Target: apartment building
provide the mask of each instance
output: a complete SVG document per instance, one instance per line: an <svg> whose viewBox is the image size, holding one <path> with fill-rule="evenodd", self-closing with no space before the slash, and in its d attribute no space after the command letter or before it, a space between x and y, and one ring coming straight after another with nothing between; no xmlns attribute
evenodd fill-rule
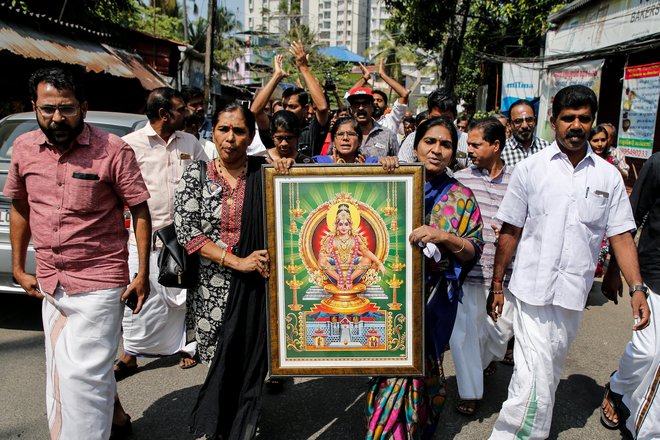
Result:
<svg viewBox="0 0 660 440"><path fill-rule="evenodd" d="M245 29L279 33L288 31L292 17L297 19L317 34L320 43L330 46L343 46L355 53L363 54L364 50L378 42L378 37L374 31L383 28L385 21L389 16L383 0L300 0L300 14L294 17L291 13L291 0L245 0L245 17L243 21Z"/></svg>

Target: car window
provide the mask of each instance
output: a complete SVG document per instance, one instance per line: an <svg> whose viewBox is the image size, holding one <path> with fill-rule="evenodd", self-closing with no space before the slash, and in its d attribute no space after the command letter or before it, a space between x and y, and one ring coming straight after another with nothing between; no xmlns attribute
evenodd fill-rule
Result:
<svg viewBox="0 0 660 440"><path fill-rule="evenodd" d="M12 121L10 120L0 125L0 159L9 160L11 157L12 147L16 138L22 134L35 129L38 128L36 120L32 121Z"/></svg>
<svg viewBox="0 0 660 440"><path fill-rule="evenodd" d="M13 144L16 138L24 133L38 128L37 120L31 120L27 121L23 120L9 120L0 125L0 160L10 160L12 151ZM121 137L133 131L133 127L126 127L122 126L93 123L95 127Z"/></svg>

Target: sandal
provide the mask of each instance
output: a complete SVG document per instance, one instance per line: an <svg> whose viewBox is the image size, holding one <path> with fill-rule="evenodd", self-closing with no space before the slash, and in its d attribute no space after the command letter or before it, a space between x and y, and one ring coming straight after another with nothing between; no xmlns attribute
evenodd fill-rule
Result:
<svg viewBox="0 0 660 440"><path fill-rule="evenodd" d="M179 363L179 367L184 370L187 369L195 367L199 363L197 357L195 356L191 356L187 354L181 354L181 359ZM190 359L190 362L185 362Z"/></svg>
<svg viewBox="0 0 660 440"><path fill-rule="evenodd" d="M496 373L497 369L497 365L495 362L491 362L486 369L483 370L483 373L484 377L487 377L491 376Z"/></svg>
<svg viewBox="0 0 660 440"><path fill-rule="evenodd" d="M621 415L618 409L621 400L621 396L611 391L609 383L606 385L602 403L600 409L600 420L605 428L613 430L619 429L621 422ZM608 405L613 411L617 419L616 421L608 416L605 411Z"/></svg>
<svg viewBox="0 0 660 440"><path fill-rule="evenodd" d="M125 363L119 359L117 359L114 364L117 368L113 368L114 374L116 381L120 381L124 379L137 373L138 369L138 364L130 366Z"/></svg>
<svg viewBox="0 0 660 440"><path fill-rule="evenodd" d="M458 412L463 415L467 416L471 416L475 413L478 400L464 399L459 399L455 407Z"/></svg>

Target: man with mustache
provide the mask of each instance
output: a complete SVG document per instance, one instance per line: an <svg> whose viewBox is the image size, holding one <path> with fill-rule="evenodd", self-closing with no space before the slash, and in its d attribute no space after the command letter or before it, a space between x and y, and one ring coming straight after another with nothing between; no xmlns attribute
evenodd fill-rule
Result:
<svg viewBox="0 0 660 440"><path fill-rule="evenodd" d="M511 135L507 140L506 146L502 152L502 159L508 166L515 166L518 162L543 149L549 145L548 142L535 136L534 132L536 127L536 117L532 103L526 100L522 99L513 103L510 108L509 125L511 129Z"/></svg>
<svg viewBox="0 0 660 440"><path fill-rule="evenodd" d="M11 198L10 231L14 277L28 294L43 299L42 316L45 335L47 386L47 413L51 439L124 438L131 433L130 417L124 412L116 395L116 383L112 370L112 362L117 351L124 300L134 296L133 314L139 313L149 293L149 274L148 255L151 233L151 221L147 204L149 196L132 149L118 137L84 123L87 105L83 92L70 74L59 68L46 68L34 72L29 81L32 104L40 129L19 136L14 142L10 168L3 191L4 195ZM139 262L134 279L129 281L127 241L123 212L125 204L129 207L133 219ZM25 272L25 260L28 244L33 238L37 268L36 277Z"/></svg>
<svg viewBox="0 0 660 440"><path fill-rule="evenodd" d="M385 57L380 57L378 65L378 75L384 82L388 84L391 88L399 97L393 104L388 114L387 112L388 100L386 93L380 90L372 90L374 101L374 110L372 116L380 125L396 133L399 133L401 123L405 114L408 109L408 103L409 91L401 84L387 74L385 67ZM368 84L371 79L371 74L364 64L358 63L362 72L362 76L354 85L351 89L362 87L368 87Z"/></svg>
<svg viewBox="0 0 660 440"><path fill-rule="evenodd" d="M634 332L649 325L649 309L639 267L636 250L631 232L636 226L622 177L616 169L593 152L587 141L598 106L595 93L586 86L576 85L559 90L553 101L551 123L555 132L555 143L517 164L515 168L496 217L503 222L499 236L490 291L487 303L487 313L495 321L502 315L503 307L513 307L513 325L516 341L514 352L516 363L508 390L508 396L502 407L490 438L495 439L529 438L544 439L549 436L556 391L570 346L576 336L593 278L602 237L605 232L630 289ZM502 280L515 250L516 255L509 287L513 300L505 302Z"/></svg>
<svg viewBox="0 0 660 440"><path fill-rule="evenodd" d="M458 305L457 314L450 341L450 346L456 367L456 377L460 399L456 406L457 412L470 416L474 414L478 401L483 398L484 376L494 373L494 366L488 367L492 361L503 359L507 347L507 343L513 334L510 308L504 309L507 314L494 323L485 316L484 311L492 275L498 228L500 223L495 217L509 182L513 168L503 163L500 157L502 149L506 141L506 129L494 116L471 122L468 128L468 155L473 165L454 174L455 178L473 191L479 205L484 225L483 231L484 247L480 259L466 276L463 286L463 298ZM507 272L507 281L511 274L510 268Z"/></svg>
<svg viewBox="0 0 660 440"><path fill-rule="evenodd" d="M374 99L373 94L370 88L362 87L358 87L351 90L347 99L349 103L352 116L356 119L363 133L365 133L360 150L361 153L368 157L373 157L380 158L390 156L396 156L399 150L399 143L395 132L383 126L374 120L373 116L374 110Z"/></svg>
<svg viewBox="0 0 660 440"><path fill-rule="evenodd" d="M190 100L186 106L182 93L168 87L162 87L152 90L147 98L145 112L149 121L145 126L123 137L134 151L143 178L151 196L148 203L154 233L174 222L174 196L185 167L197 160L208 160L206 153L195 136L182 131L185 117L190 111ZM186 290L172 287L164 287L158 283L158 256L162 245L159 240L150 251L149 258L151 270L150 281L151 297L138 317L131 314L129 309L125 310L122 324L124 352L114 367L115 376L118 381L138 371L137 356L159 356L180 353L182 358L179 365L183 370L194 366L198 363L194 358L196 346L194 342L187 344L185 330L186 302ZM135 236L132 230L129 240L129 270L134 274L137 263L137 253Z"/></svg>

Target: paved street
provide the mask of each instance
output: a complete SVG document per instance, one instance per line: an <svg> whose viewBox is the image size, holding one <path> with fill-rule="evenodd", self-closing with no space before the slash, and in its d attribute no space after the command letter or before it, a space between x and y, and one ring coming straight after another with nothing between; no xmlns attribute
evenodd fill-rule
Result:
<svg viewBox="0 0 660 440"><path fill-rule="evenodd" d="M563 377L558 390L551 439L622 439L621 434L603 429L598 421L598 409L603 390L602 386L615 368L623 348L630 336L632 320L627 301L618 306L604 302L598 283L592 292L579 335L571 350ZM46 439L47 435L44 399L45 372L39 301L23 296L1 295L3 306L0 311L0 351L2 370L0 377L0 439ZM287 439L360 439L363 434L362 416L367 378L313 378L288 381L283 394L266 396L260 427L260 438L270 440ZM195 439L193 435L187 433L187 418L207 369L203 365L187 370L178 369L176 357L141 361L142 369L138 374L119 383L119 391L124 406L134 420L134 439ZM461 416L453 408L456 398L455 379L450 355L445 364L449 385L449 394L436 439L483 439L488 435L504 398L512 368L499 364L497 374L487 379L486 396L473 419Z"/></svg>

